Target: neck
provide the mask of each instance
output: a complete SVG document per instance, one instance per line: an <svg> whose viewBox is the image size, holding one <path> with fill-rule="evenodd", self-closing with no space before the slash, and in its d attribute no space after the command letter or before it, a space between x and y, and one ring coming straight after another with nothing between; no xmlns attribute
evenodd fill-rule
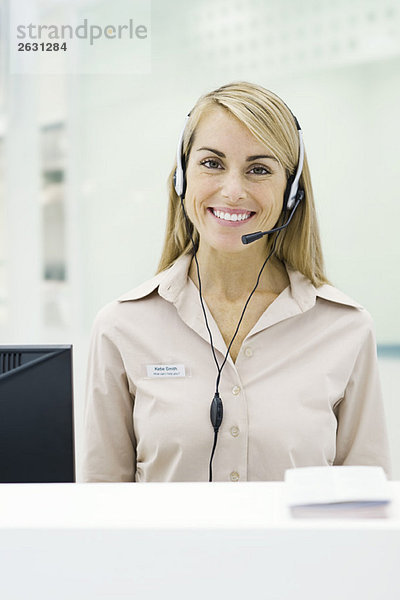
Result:
<svg viewBox="0 0 400 600"><path fill-rule="evenodd" d="M262 266L267 256L266 245L261 241L254 243L254 247L247 247L245 252L233 253L223 253L212 248L202 246L201 241L197 254L200 271L202 289L205 296L213 296L231 302L246 300L255 285ZM279 295L289 282L285 267L276 257L272 256L265 266L257 288L257 292L271 292ZM188 274L198 288L198 279L195 261L193 259Z"/></svg>

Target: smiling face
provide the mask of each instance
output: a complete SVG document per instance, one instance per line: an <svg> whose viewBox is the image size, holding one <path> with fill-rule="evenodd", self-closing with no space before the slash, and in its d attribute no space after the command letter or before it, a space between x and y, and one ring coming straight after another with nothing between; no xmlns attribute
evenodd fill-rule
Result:
<svg viewBox="0 0 400 600"><path fill-rule="evenodd" d="M185 201L187 213L200 235L200 247L208 246L216 250L226 252L243 252L248 246L242 245L241 236L255 231L271 229L276 223L282 210L286 178L284 169L269 149L256 139L240 121L225 109L217 106L202 116L196 130L187 166L187 188ZM262 249L266 246L260 240L258 248Z"/></svg>

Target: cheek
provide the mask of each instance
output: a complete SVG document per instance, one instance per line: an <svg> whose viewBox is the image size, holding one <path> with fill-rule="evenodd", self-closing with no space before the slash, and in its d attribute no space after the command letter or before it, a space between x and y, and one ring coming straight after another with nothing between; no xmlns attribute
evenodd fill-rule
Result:
<svg viewBox="0 0 400 600"><path fill-rule="evenodd" d="M185 205L187 213L190 219L195 223L202 217L207 209L210 199L216 191L216 186L206 177L196 176L194 177L188 177L185 201Z"/></svg>
<svg viewBox="0 0 400 600"><path fill-rule="evenodd" d="M192 196L196 198L198 202L203 201L211 195L217 190L217 183L214 178L205 173L201 174L191 175L189 171L187 178L187 193Z"/></svg>
<svg viewBox="0 0 400 600"><path fill-rule="evenodd" d="M283 203L283 199L285 187L276 182L267 182L263 187L255 190L254 196L262 206L266 210L269 212L277 210L280 206L282 208Z"/></svg>
<svg viewBox="0 0 400 600"><path fill-rule="evenodd" d="M184 202L185 208L186 213L189 219L198 230L199 224L201 221L201 213L202 209L197 199L193 193L192 194L188 188L185 198Z"/></svg>
<svg viewBox="0 0 400 600"><path fill-rule="evenodd" d="M284 193L286 188L286 179L284 182L280 182L278 183L274 186L273 195L273 207L272 209L274 213L278 211L278 215L282 210L283 206Z"/></svg>

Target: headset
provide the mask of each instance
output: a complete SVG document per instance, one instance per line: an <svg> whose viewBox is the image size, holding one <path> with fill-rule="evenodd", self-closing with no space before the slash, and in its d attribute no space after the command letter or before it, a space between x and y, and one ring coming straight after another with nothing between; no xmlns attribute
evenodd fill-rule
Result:
<svg viewBox="0 0 400 600"><path fill-rule="evenodd" d="M219 386L222 370L227 360L230 350L238 332L250 300L257 288L264 268L276 249L276 244L280 234L290 223L297 208L304 197L304 191L299 185L304 163L304 151L303 132L297 119L287 106L293 117L299 135L299 153L296 172L289 176L284 194L282 214L284 220L286 212L291 211L284 224L267 231L260 231L244 235L240 238L243 244L249 244L269 234L276 233L271 249L260 270L256 283L245 304L233 336L229 344L223 362L219 365L216 355L211 332L208 322L203 299L199 265L197 258L197 247L193 239L190 222L185 209L183 201L185 197L187 184L186 175L186 161L183 152L183 143L186 127L191 113L187 114L178 142L176 160L177 164L173 179L175 191L180 200L186 224L187 230L193 246L193 255L196 265L199 287L199 296L204 318L210 341L212 353L217 369L216 389L210 408L210 418L214 433L214 439L209 466L209 481L212 482L212 463L216 447L218 434L223 418L223 404L219 394Z"/></svg>

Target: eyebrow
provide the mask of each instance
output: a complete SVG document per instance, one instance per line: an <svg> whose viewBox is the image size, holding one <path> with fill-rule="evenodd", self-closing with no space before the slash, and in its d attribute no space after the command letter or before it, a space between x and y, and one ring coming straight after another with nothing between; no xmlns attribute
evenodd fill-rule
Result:
<svg viewBox="0 0 400 600"><path fill-rule="evenodd" d="M265 155L259 154L261 155L256 155L248 156L246 160L249 162L255 160L264 158L267 159L271 159L277 162L279 162L274 156L270 155ZM200 147L202 148L197 149L197 151L201 151L205 150L214 153L218 156L222 158L226 158L226 155L222 152L212 148L204 147Z"/></svg>

